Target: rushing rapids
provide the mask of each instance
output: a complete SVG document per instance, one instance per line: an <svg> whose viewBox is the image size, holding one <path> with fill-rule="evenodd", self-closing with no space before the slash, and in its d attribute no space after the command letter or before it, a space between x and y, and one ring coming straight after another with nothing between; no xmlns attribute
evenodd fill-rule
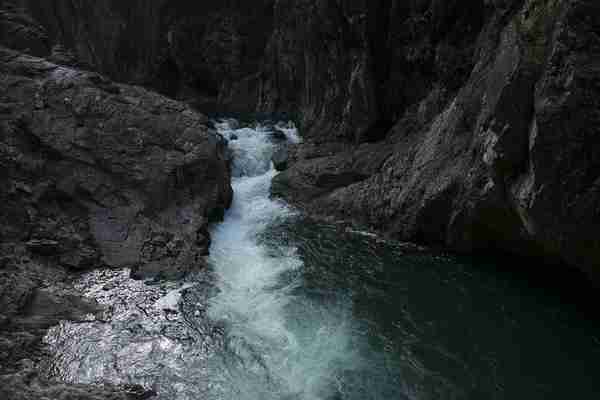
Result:
<svg viewBox="0 0 600 400"><path fill-rule="evenodd" d="M183 282L143 282L130 279L128 270L87 272L77 283L82 292L107 307L101 315L92 315L83 323L64 322L49 331L46 340L52 354L48 370L50 375L69 382L139 384L156 392L160 400L217 399L292 399L296 400L339 399L563 399L574 392L589 399L600 392L599 383L590 375L600 364L598 330L550 294L515 283L511 276L500 275L488 264L427 253L421 249L382 240L375 236L307 220L281 201L269 198L270 182L275 173L270 160L277 146L300 139L290 124L239 126L235 120L222 120L215 127L228 140L233 158L234 201L223 222L213 227L209 270L190 276Z"/></svg>

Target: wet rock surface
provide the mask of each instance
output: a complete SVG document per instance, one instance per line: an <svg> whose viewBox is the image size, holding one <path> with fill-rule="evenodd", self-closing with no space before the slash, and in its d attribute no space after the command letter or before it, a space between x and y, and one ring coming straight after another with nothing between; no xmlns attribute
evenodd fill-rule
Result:
<svg viewBox="0 0 600 400"><path fill-rule="evenodd" d="M96 384L100 382L110 382L124 392L142 399L155 397L160 391L161 398L194 398L193 394L202 396L202 390L192 391L207 379L206 368L200 367L216 350L219 335L212 332L218 329L205 319L207 297L211 292L210 274L188 275L188 283L165 281L161 282L134 280L126 270L95 270L82 275L71 284L87 299L98 303L103 309L96 317L78 323L65 319L49 329L43 340L52 356L41 361L45 376L73 384L78 383Z"/></svg>
<svg viewBox="0 0 600 400"><path fill-rule="evenodd" d="M102 310L97 304L82 299L71 283L76 272L97 268L131 268L135 278L174 279L203 268L210 243L207 225L217 220L231 201L232 193L229 181L229 167L223 139L210 128L208 119L185 105L139 87L117 84L102 75L63 65L0 46L0 164L2 169L0 199L2 203L0 237L2 243L0 273L1 316L0 321L2 398L13 399L36 398L147 398L151 394L140 388L68 386L51 384L38 374L35 364L45 356L40 341L46 329L62 320L87 320ZM14 47L30 52L29 45L19 41ZM28 37L37 32L18 30Z"/></svg>
<svg viewBox="0 0 600 400"><path fill-rule="evenodd" d="M0 397L9 400L36 399L65 399L74 398L95 400L100 399L146 399L150 393L141 387L118 387L114 385L95 386L66 384L49 381L45 372L37 366L48 358L47 349L41 342L48 328L57 325L62 320L81 322L93 320L103 312L102 307L91 299L83 299L80 292L73 287L73 274L42 257L34 256L21 245L2 243L2 264L0 270L0 356L2 361L0 369Z"/></svg>

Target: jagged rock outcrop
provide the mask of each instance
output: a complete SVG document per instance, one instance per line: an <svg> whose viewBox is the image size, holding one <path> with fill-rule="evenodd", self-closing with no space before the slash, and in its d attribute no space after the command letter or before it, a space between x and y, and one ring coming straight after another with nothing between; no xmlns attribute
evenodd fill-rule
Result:
<svg viewBox="0 0 600 400"><path fill-rule="evenodd" d="M210 221L218 219L231 200L227 162L222 140L207 127L208 120L182 104L137 87L116 84L101 75L56 65L45 60L2 49L0 53L0 87L3 93L1 119L2 137L0 159L5 172L2 177L2 215L5 222L0 231L3 240L24 242L32 253L55 257L59 264L76 269L100 266L146 268L155 264L167 273L192 268L208 248L206 228Z"/></svg>
<svg viewBox="0 0 600 400"><path fill-rule="evenodd" d="M297 162L275 179L274 192L322 214L343 217L386 231L402 239L441 244L459 251L499 251L536 256L551 263L575 265L597 278L600 265L600 242L594 232L600 221L600 198L598 193L600 137L600 113L598 75L600 68L600 4L592 1L531 1L498 2L488 6L480 33L472 37L468 77L455 93L444 79L432 83L424 96L417 96L383 142L368 155L379 154L385 157L375 173L348 161L360 156L361 148L348 152ZM338 175L361 177L313 194L305 187L320 188L319 179L333 172Z"/></svg>

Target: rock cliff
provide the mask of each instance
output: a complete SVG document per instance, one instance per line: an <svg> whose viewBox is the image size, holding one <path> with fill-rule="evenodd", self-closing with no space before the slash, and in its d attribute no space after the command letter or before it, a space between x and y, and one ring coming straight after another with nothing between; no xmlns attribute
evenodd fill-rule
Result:
<svg viewBox="0 0 600 400"><path fill-rule="evenodd" d="M594 232L600 221L599 175L600 125L599 83L600 59L600 4L593 1L531 1L473 2L472 7L456 9L456 2L432 2L428 7L412 8L410 18L402 20L407 38L399 42L392 56L400 67L392 69L402 84L386 83L387 90L399 90L404 98L395 108L401 115L382 141L332 149L333 156L323 152L323 146L317 146L314 152L306 144L290 169L276 178L274 188L276 193L323 214L366 224L405 240L439 244L461 252L492 251L539 257L540 265L567 264L579 267L596 278L600 267L600 242ZM331 135L323 137L315 133L310 136L313 141L330 141ZM360 141L361 135L355 131L349 138ZM341 127L349 120L342 118Z"/></svg>
<svg viewBox="0 0 600 400"><path fill-rule="evenodd" d="M209 111L289 113L300 123L306 142L299 161L277 179L274 191L304 205L316 202L325 213L364 223L403 239L442 244L458 251L496 250L544 257L591 271L598 266L600 245L593 232L598 223L598 47L599 5L592 0L404 1L265 0L257 3L238 1L192 3L174 0L116 3L108 1L51 1L5 0L6 9L24 10L42 23L17 45L25 46L33 38L41 38L50 56L99 70L118 80L143 83ZM30 51L44 53L44 46L34 45ZM319 150L309 155L312 142Z"/></svg>
<svg viewBox="0 0 600 400"><path fill-rule="evenodd" d="M242 0L212 1L162 0L138 0L134 1L56 0L42 2L35 0L1 0L0 6L11 13L34 19L40 24L38 31L43 30L48 54L64 50L82 66L101 72L118 81L144 85L172 97L177 97L208 111L246 112L255 109L258 97L259 79L265 45L271 32L273 0L247 1ZM43 49L36 48L38 56Z"/></svg>
<svg viewBox="0 0 600 400"><path fill-rule="evenodd" d="M288 113L299 122L306 140L304 158L277 179L275 191L303 204L315 202L328 214L345 217L391 233L402 239L444 244L459 251L496 250L537 256L591 270L599 265L598 243L592 229L598 225L598 48L599 4L591 0L413 1L309 0L194 2L167 0L118 4L108 1L51 1L5 0L5 8L22 9L42 23L21 42L40 37L46 45L46 52L64 61L66 52L76 62L101 71L118 80L143 83L209 111ZM324 144L335 155L330 159L321 149L309 155L310 143ZM326 176L324 187L316 182ZM39 45L31 51L44 52Z"/></svg>

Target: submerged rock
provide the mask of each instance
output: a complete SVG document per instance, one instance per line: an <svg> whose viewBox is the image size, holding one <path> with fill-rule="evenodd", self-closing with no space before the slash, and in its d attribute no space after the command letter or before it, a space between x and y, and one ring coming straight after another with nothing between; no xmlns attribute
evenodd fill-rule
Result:
<svg viewBox="0 0 600 400"><path fill-rule="evenodd" d="M274 167L277 171L284 171L288 166L289 155L287 147L282 146L274 152L273 157L272 155L272 160Z"/></svg>

